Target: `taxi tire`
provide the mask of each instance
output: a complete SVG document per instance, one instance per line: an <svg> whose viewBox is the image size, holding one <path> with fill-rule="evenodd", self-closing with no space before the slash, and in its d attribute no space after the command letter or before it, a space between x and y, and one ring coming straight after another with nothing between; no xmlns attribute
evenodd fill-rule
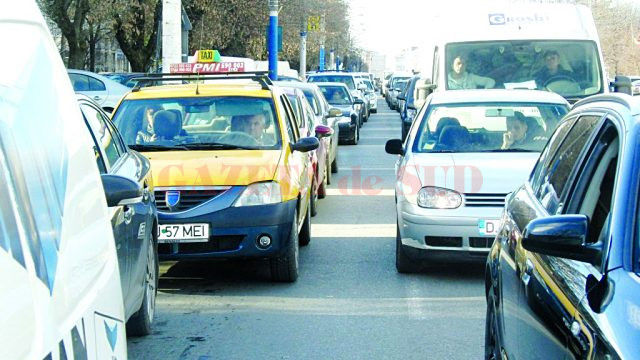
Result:
<svg viewBox="0 0 640 360"><path fill-rule="evenodd" d="M294 210L292 225L290 232L288 244L285 252L281 255L275 258L270 259L271 277L273 281L282 282L294 282L298 279L299 261L299 240L297 228L297 210Z"/></svg>
<svg viewBox="0 0 640 360"><path fill-rule="evenodd" d="M396 243L396 268L399 273L413 273L418 271L420 267L419 263L407 256L404 251L400 236L399 228L397 224Z"/></svg>
<svg viewBox="0 0 640 360"><path fill-rule="evenodd" d="M310 201L309 207L310 209L310 215L313 217L317 215L317 201L319 197L319 192L320 188L318 188L318 192L317 193L315 189L316 185L315 175L314 180L311 188Z"/></svg>
<svg viewBox="0 0 640 360"><path fill-rule="evenodd" d="M308 205L306 214L304 219L303 220L303 225L301 229L298 238L299 236L299 245L302 246L306 246L310 243L311 239L311 214L310 205L309 207Z"/></svg>
<svg viewBox="0 0 640 360"><path fill-rule="evenodd" d="M126 330L128 335L137 336L145 336L151 334L151 327L155 310L155 305L158 285L159 265L156 243L153 237L149 242L150 245L147 250L147 267L144 280L144 286L145 288L142 303L138 311L132 315L126 324Z"/></svg>

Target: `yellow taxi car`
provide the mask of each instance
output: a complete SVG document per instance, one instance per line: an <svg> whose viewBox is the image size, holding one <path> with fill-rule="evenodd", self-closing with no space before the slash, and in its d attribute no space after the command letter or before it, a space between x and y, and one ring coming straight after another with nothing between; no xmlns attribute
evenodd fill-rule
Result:
<svg viewBox="0 0 640 360"><path fill-rule="evenodd" d="M199 83L185 83L137 88L123 98L114 111L113 120L129 147L143 153L151 162L158 213L158 251L161 259L172 260L236 258L269 258L272 280L289 282L297 280L299 246L308 244L311 238L309 201L312 181L308 152L317 148L319 143L316 137L300 137L291 105L285 94L262 73L238 73L213 76L201 76ZM164 79L192 79L189 75Z"/></svg>

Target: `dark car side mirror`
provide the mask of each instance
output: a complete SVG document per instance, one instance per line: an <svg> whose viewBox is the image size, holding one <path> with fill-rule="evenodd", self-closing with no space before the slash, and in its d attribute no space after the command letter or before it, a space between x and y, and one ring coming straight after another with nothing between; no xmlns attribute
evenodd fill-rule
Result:
<svg viewBox="0 0 640 360"><path fill-rule="evenodd" d="M398 95L396 98L399 100L404 100L402 101L406 100L406 97L401 95Z"/></svg>
<svg viewBox="0 0 640 360"><path fill-rule="evenodd" d="M361 98L357 98L354 100L354 104L364 105L364 100L360 99Z"/></svg>
<svg viewBox="0 0 640 360"><path fill-rule="evenodd" d="M318 125L315 127L315 131L316 137L321 138L331 136L333 133L333 129L330 127L323 125Z"/></svg>
<svg viewBox="0 0 640 360"><path fill-rule="evenodd" d="M397 155L404 155L404 153L403 144L401 139L391 139L386 142L385 146L385 150L388 154Z"/></svg>
<svg viewBox="0 0 640 360"><path fill-rule="evenodd" d="M131 205L142 201L143 189L137 182L122 176L110 174L102 174L101 178L108 206L110 207L122 205Z"/></svg>
<svg viewBox="0 0 640 360"><path fill-rule="evenodd" d="M341 117L343 113L342 110L341 110L337 108L333 108L329 109L328 117Z"/></svg>
<svg viewBox="0 0 640 360"><path fill-rule="evenodd" d="M407 106L408 109L417 110L417 109L414 102L409 102L408 101Z"/></svg>
<svg viewBox="0 0 640 360"><path fill-rule="evenodd" d="M602 247L602 243L587 243L587 232L589 220L587 216L580 214L573 215L559 215L535 219L530 222L526 227L523 234L522 246L527 250L542 254L586 262L598 266L601 259Z"/></svg>
<svg viewBox="0 0 640 360"><path fill-rule="evenodd" d="M315 137L305 137L300 139L294 144L290 144L292 152L293 151L308 152L317 149L319 146L319 140Z"/></svg>

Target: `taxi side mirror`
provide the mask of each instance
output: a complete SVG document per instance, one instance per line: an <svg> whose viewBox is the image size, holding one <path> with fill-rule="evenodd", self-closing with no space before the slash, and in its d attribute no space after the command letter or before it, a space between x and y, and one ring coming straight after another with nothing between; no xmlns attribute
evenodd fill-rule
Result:
<svg viewBox="0 0 640 360"><path fill-rule="evenodd" d="M308 152L317 149L319 146L319 140L315 137L306 137L299 139L295 144L291 144L290 146L292 151Z"/></svg>

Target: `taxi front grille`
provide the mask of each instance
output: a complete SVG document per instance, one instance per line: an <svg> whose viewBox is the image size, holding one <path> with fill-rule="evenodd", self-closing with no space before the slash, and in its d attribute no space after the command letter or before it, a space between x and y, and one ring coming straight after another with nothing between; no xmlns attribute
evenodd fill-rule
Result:
<svg viewBox="0 0 640 360"><path fill-rule="evenodd" d="M220 195L225 192L228 188L220 188L218 189L188 190L156 190L154 193L155 196L157 209L162 212L176 212L185 211L195 207ZM178 204L172 209L168 206L166 197L167 191L179 191L180 193Z"/></svg>
<svg viewBox="0 0 640 360"><path fill-rule="evenodd" d="M507 194L477 193L464 193L465 202L465 206L470 207L504 207Z"/></svg>

